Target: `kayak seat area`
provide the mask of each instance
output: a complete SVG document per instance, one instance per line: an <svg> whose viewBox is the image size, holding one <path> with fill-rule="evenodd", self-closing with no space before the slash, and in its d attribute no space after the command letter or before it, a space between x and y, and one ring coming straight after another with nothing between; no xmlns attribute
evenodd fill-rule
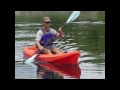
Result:
<svg viewBox="0 0 120 90"><path fill-rule="evenodd" d="M34 45L29 47L28 46L28 51L29 49L31 53L34 54L38 49L37 50L36 45ZM41 52L38 52L38 54L43 54L42 50ZM62 53L67 53L67 51L62 51ZM52 54L55 54L53 51Z"/></svg>

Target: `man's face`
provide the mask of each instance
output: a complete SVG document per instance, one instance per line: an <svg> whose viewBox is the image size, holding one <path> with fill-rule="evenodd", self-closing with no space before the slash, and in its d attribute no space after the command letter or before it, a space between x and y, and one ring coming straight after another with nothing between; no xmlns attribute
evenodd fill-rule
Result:
<svg viewBox="0 0 120 90"><path fill-rule="evenodd" d="M44 22L44 26L48 28L49 28L50 24L50 22L48 21L46 22Z"/></svg>

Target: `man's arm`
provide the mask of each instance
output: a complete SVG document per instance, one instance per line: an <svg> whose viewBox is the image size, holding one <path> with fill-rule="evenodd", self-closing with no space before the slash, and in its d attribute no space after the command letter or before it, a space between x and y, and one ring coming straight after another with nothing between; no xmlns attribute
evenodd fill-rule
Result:
<svg viewBox="0 0 120 90"><path fill-rule="evenodd" d="M36 37L36 45L37 45L39 50L43 50L43 45L42 47L39 41L41 39L42 33L41 31L38 31Z"/></svg>
<svg viewBox="0 0 120 90"><path fill-rule="evenodd" d="M41 47L41 43L40 45L39 40L36 40L36 43L39 49L39 50L43 50L44 48L42 45Z"/></svg>

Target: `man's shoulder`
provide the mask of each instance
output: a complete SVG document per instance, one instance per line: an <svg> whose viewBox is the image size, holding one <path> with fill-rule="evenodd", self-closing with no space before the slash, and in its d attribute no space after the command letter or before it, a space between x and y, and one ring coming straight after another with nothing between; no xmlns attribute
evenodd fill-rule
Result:
<svg viewBox="0 0 120 90"><path fill-rule="evenodd" d="M51 28L50 29L50 30L55 31L55 29Z"/></svg>
<svg viewBox="0 0 120 90"><path fill-rule="evenodd" d="M39 27L38 31L42 31L42 29L43 28Z"/></svg>
<svg viewBox="0 0 120 90"><path fill-rule="evenodd" d="M40 29L36 32L41 33L42 33L44 32Z"/></svg>

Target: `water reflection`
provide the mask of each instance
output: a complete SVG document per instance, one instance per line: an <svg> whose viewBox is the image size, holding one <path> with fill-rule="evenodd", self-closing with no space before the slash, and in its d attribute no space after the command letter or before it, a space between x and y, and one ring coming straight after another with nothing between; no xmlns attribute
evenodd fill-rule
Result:
<svg viewBox="0 0 120 90"><path fill-rule="evenodd" d="M57 74L56 76L56 73L50 70L47 70L47 69L43 67L38 65L37 68L37 78L40 79L63 79L63 76L61 74Z"/></svg>
<svg viewBox="0 0 120 90"><path fill-rule="evenodd" d="M36 63L32 63L26 64L22 62L15 62L15 68L16 66L15 71L15 79L80 79L81 74L81 70L79 65L60 65L52 64Z"/></svg>
<svg viewBox="0 0 120 90"><path fill-rule="evenodd" d="M38 67L37 70L37 78L40 79L54 79L54 72L46 70L44 70L42 69L41 71L41 67Z"/></svg>
<svg viewBox="0 0 120 90"><path fill-rule="evenodd" d="M38 65L37 66L37 78L42 79L64 79L64 76L68 76L69 78L80 79L81 71L78 65L62 65L48 64L40 64Z"/></svg>

